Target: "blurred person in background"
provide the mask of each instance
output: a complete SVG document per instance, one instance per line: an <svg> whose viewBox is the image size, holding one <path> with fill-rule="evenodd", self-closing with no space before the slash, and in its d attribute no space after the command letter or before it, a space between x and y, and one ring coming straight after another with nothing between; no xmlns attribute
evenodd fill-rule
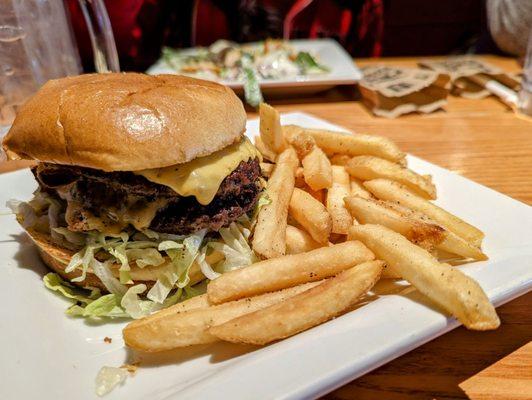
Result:
<svg viewBox="0 0 532 400"><path fill-rule="evenodd" d="M532 0L487 0L487 12L488 26L492 37L497 46L505 53L521 57L525 55L529 36L532 28Z"/></svg>

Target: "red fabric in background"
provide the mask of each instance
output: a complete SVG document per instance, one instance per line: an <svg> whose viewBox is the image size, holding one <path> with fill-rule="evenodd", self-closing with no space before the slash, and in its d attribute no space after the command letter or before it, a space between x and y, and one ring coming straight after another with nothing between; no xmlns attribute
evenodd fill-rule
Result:
<svg viewBox="0 0 532 400"><path fill-rule="evenodd" d="M147 0L113 0L109 1L104 1L110 18L118 53L121 55L127 55L131 57L137 56L137 43L140 38L141 33L136 24L137 18L143 4ZM78 48L83 59L84 66L92 61L92 49L85 21L79 5L78 0L67 0L67 2L71 16L72 24L78 44Z"/></svg>
<svg viewBox="0 0 532 400"><path fill-rule="evenodd" d="M298 38L321 38L326 37L336 39L353 54L368 56L379 56L381 51L383 7L382 0L353 0L349 2L333 0L296 0L292 1L268 0L249 1L257 6L280 14L282 22L276 34L271 37ZM231 16L223 12L220 3L214 0L195 0L195 11L193 17L193 44L205 46L220 38L236 40L231 34ZM260 38L264 39L268 35L264 35Z"/></svg>
<svg viewBox="0 0 532 400"><path fill-rule="evenodd" d="M447 0L440 2L421 0L105 0L116 41L122 69L143 71L159 58L161 46L186 47L194 45L207 45L220 38L242 41L259 40L272 37L304 38L309 37L331 37L336 39L354 56L422 55L443 54L463 51L473 44L480 30L482 0ZM93 70L92 51L84 20L77 0L66 0L72 15L73 26L85 71Z"/></svg>

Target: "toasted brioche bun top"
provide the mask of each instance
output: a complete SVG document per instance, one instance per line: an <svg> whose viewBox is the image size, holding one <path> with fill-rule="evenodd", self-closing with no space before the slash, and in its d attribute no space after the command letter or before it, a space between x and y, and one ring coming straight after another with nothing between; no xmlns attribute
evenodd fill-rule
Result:
<svg viewBox="0 0 532 400"><path fill-rule="evenodd" d="M231 89L213 82L175 75L164 75L152 76L135 73L111 73L107 74L88 74L49 81L21 108L2 145L10 159L32 159L44 162L88 167L108 171L134 171L144 169L164 167L187 162L195 158L211 154L233 143L241 138L245 129L246 115L242 103Z"/></svg>

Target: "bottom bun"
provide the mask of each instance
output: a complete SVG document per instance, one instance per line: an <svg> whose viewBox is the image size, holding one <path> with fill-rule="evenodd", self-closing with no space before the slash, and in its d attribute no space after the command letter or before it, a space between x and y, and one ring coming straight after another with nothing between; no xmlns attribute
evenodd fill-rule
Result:
<svg viewBox="0 0 532 400"><path fill-rule="evenodd" d="M100 279L93 273L91 268L87 269L86 277L83 281L77 282L72 282L72 279L81 276L81 269L77 269L71 272L64 272L75 252L69 249L63 247L53 242L50 235L30 228L26 231L37 247L42 260L48 268L60 275L65 280L82 288L91 287L99 288L103 292L108 292ZM130 266L131 270L130 273L133 283L127 286L143 283L149 288L152 286L163 271L169 267L170 260L165 256L165 262L158 266L147 266L143 268L139 268L133 261ZM192 285L199 282L205 278L200 269L198 264L194 262L190 269L189 276ZM115 263L110 266L113 273L118 279L120 265Z"/></svg>

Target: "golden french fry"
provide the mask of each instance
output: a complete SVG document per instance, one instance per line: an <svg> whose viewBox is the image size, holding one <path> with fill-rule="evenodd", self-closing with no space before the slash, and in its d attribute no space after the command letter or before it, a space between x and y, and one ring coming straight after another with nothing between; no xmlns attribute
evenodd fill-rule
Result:
<svg viewBox="0 0 532 400"><path fill-rule="evenodd" d="M322 247L308 252L265 260L245 267L227 272L210 282L207 287L208 298L211 303L216 304L273 291L312 281L320 280L334 275L357 264L374 259L373 253L360 242L345 242L328 247Z"/></svg>
<svg viewBox="0 0 532 400"><path fill-rule="evenodd" d="M331 163L325 154L316 144L313 138L308 134L302 132L295 135L290 138L290 143L296 150L303 166L303 173L305 182L314 190L320 190L325 188L329 188L332 184L332 178Z"/></svg>
<svg viewBox="0 0 532 400"><path fill-rule="evenodd" d="M272 173L275 166L275 164L262 162L260 164L261 174L263 177L268 178L270 177Z"/></svg>
<svg viewBox="0 0 532 400"><path fill-rule="evenodd" d="M297 254L307 252L322 246L317 242L306 232L298 228L291 225L288 225L286 229L286 254Z"/></svg>
<svg viewBox="0 0 532 400"><path fill-rule="evenodd" d="M402 279L401 275L394 269L393 268L389 266L385 266L381 275L381 279Z"/></svg>
<svg viewBox="0 0 532 400"><path fill-rule="evenodd" d="M351 158L351 157L345 154L335 154L330 157L330 161L332 165L334 165L345 166L347 163Z"/></svg>
<svg viewBox="0 0 532 400"><path fill-rule="evenodd" d="M331 319L340 314L356 303L358 299L371 289L378 280L383 267L382 261L371 261L356 266L342 272L336 276L306 291L274 305L229 321L223 324L215 324L208 332L223 340L238 343L244 343L261 345L294 335Z"/></svg>
<svg viewBox="0 0 532 400"><path fill-rule="evenodd" d="M436 188L430 181L418 174L408 169L387 160L369 156L359 156L351 159L346 166L347 171L354 177L365 181L380 178L390 179L401 183L407 186L416 193L425 198L432 199L436 199Z"/></svg>
<svg viewBox="0 0 532 400"><path fill-rule="evenodd" d="M267 189L270 200L269 204L263 206L258 213L252 244L253 250L260 256L266 258L277 257L284 254L286 249L285 236L287 221L288 208L294 187L294 174L298 164L298 160L295 152L292 148L288 148L279 155L276 166L267 184Z"/></svg>
<svg viewBox="0 0 532 400"><path fill-rule="evenodd" d="M260 136L264 144L274 152L279 153L286 149L287 145L282 130L280 123L280 116L277 110L265 103L261 103L259 106L260 128Z"/></svg>
<svg viewBox="0 0 532 400"><path fill-rule="evenodd" d="M217 306L199 307L183 311L181 307L172 306L142 319L129 323L123 331L124 342L130 347L145 352L158 352L191 345L211 343L220 340L208 332L209 328L214 325L220 324L243 315L272 305L296 295L321 283L319 282L311 282L306 284L263 295L222 304Z"/></svg>
<svg viewBox="0 0 532 400"><path fill-rule="evenodd" d="M465 258L470 258L476 260L488 260L487 254L483 253L481 249L470 243L469 243L455 234L449 231L447 231L442 241L436 246L438 250L442 250L451 253L461 256Z"/></svg>
<svg viewBox="0 0 532 400"><path fill-rule="evenodd" d="M485 260L489 258L480 250L480 248L468 242L454 233L445 229L444 227L440 227L444 229L444 234L440 241L435 244L436 248L445 252L459 255L465 258L470 258L478 260ZM438 225L437 222L425 215L417 211L408 208L395 202L386 201L382 201L382 204L389 208L395 210L404 217L418 222L421 224L427 224Z"/></svg>
<svg viewBox="0 0 532 400"><path fill-rule="evenodd" d="M311 235L313 239L322 244L326 244L332 228L332 223L331 218L325 206L320 202L314 198L308 193L298 188L295 188L290 199L289 212L293 219L307 231Z"/></svg>
<svg viewBox="0 0 532 400"><path fill-rule="evenodd" d="M290 143L293 141L296 136L304 132L304 128L301 127L296 125L283 125L282 128L283 134L287 141Z"/></svg>
<svg viewBox="0 0 532 400"><path fill-rule="evenodd" d="M356 196L345 198L347 208L360 223L365 224L379 224L403 235L413 242L427 249L438 248L461 256L467 258L472 258L478 260L483 260L487 259L486 255L476 247L471 245L453 233L436 224L428 218L421 218L414 213L401 213L402 209L393 204L371 199L366 199Z"/></svg>
<svg viewBox="0 0 532 400"><path fill-rule="evenodd" d="M437 225L409 219L380 201L372 199L367 199L357 196L351 196L344 199L347 208L360 224L379 224L389 228L403 235L413 242L425 248L432 248L443 239L444 229Z"/></svg>
<svg viewBox="0 0 532 400"><path fill-rule="evenodd" d="M371 193L366 190L363 185L361 181L356 178L351 177L350 184L350 194L358 196L369 199L373 197L372 196Z"/></svg>
<svg viewBox="0 0 532 400"><path fill-rule="evenodd" d="M317 145L328 155L343 154L351 156L370 155L396 162L403 163L406 155L390 140L384 137L371 135L356 134L315 129L308 129L289 125L283 127L286 137L289 138L301 132L309 133L314 139Z"/></svg>
<svg viewBox="0 0 532 400"><path fill-rule="evenodd" d="M295 186L299 188L303 188L303 187L307 186L305 181L304 178L304 174L303 169L302 167L298 167L296 170L295 177Z"/></svg>
<svg viewBox="0 0 532 400"><path fill-rule="evenodd" d="M167 308L161 310L156 313L160 318L164 317L174 315L174 314L192 310L203 309L207 308L211 306L206 293L201 295L196 296Z"/></svg>
<svg viewBox="0 0 532 400"><path fill-rule="evenodd" d="M264 158L265 159L275 163L277 156L277 155L274 151L265 145L260 136L255 136L255 146L259 151Z"/></svg>
<svg viewBox="0 0 532 400"><path fill-rule="evenodd" d="M383 226L370 224L354 226L350 229L349 238L360 240L368 246L375 253L377 257L385 261L387 265L392 266L402 277L408 281L422 293L437 303L453 315L469 329L480 330L496 329L500 325L500 321L493 306L478 283L457 269L453 268L447 264L440 263L427 251L413 244L403 236Z"/></svg>
<svg viewBox="0 0 532 400"><path fill-rule="evenodd" d="M319 147L314 147L302 160L303 169L305 182L315 191L321 189L330 188L332 184L332 174L330 161Z"/></svg>
<svg viewBox="0 0 532 400"><path fill-rule="evenodd" d="M314 139L303 131L302 131L297 134L293 135L289 138L289 143L293 146L297 153L300 160L304 158L309 152L313 150L316 146Z"/></svg>
<svg viewBox="0 0 532 400"><path fill-rule="evenodd" d="M414 194L405 186L393 181L382 179L377 179L364 182L364 186L379 199L396 202L426 215L448 230L452 232L477 247L480 247L482 240L484 236L483 232L454 215L432 203Z"/></svg>
<svg viewBox="0 0 532 400"><path fill-rule="evenodd" d="M309 187L305 185L305 186L300 189L302 189L308 193L315 199L319 201L320 203L324 204L326 195L325 190L319 190L315 191L313 190Z"/></svg>
<svg viewBox="0 0 532 400"><path fill-rule="evenodd" d="M344 198L350 195L350 177L344 167L340 166L332 166L332 173L333 183L331 187L327 192L326 202L326 206L332 220L332 233L341 234L347 234L349 229L353 223L353 218L345 206Z"/></svg>

